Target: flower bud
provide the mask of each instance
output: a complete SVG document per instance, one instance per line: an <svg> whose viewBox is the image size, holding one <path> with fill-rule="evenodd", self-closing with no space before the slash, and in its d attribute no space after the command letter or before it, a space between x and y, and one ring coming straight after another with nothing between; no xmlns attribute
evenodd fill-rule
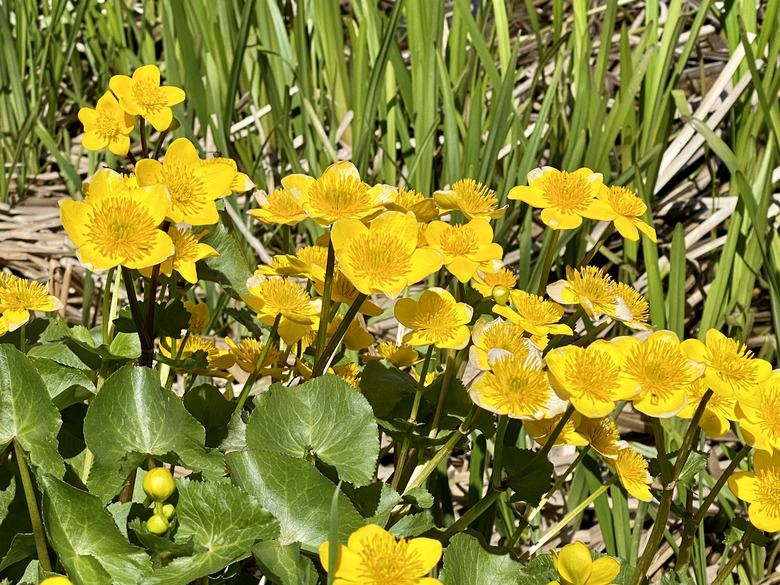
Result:
<svg viewBox="0 0 780 585"><path fill-rule="evenodd" d="M149 532L153 534L160 535L164 534L168 530L169 526L168 520L163 516L155 514L150 517L146 525Z"/></svg>
<svg viewBox="0 0 780 585"><path fill-rule="evenodd" d="M162 509L162 513L165 518L169 520L172 518L175 513L175 509L173 505L171 504L165 504Z"/></svg>
<svg viewBox="0 0 780 585"><path fill-rule="evenodd" d="M51 577L44 580L39 585L73 585L71 581L65 577L59 576L54 576L56 577Z"/></svg>
<svg viewBox="0 0 780 585"><path fill-rule="evenodd" d="M155 501L163 501L172 495L176 488L174 480L169 470L163 467L157 467L149 471L145 476L143 482L143 488L148 497Z"/></svg>
<svg viewBox="0 0 780 585"><path fill-rule="evenodd" d="M504 285L500 284L494 286L492 290L492 296L494 301L499 305L504 306L508 303L510 296L510 289Z"/></svg>

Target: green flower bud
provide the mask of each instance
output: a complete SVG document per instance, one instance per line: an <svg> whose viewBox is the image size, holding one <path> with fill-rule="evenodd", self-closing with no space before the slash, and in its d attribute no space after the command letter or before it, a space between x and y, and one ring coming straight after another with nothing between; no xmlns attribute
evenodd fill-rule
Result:
<svg viewBox="0 0 780 585"><path fill-rule="evenodd" d="M174 480L169 470L163 467L158 467L149 471L145 476L143 482L143 488L148 497L155 501L164 501L172 495L176 488Z"/></svg>
<svg viewBox="0 0 780 585"><path fill-rule="evenodd" d="M508 303L510 296L510 290L507 286L499 284L493 287L492 292L492 296L494 301L499 305L504 306Z"/></svg>
<svg viewBox="0 0 780 585"><path fill-rule="evenodd" d="M165 504L162 509L162 513L165 518L169 520L172 518L175 513L175 509L173 505L171 504Z"/></svg>
<svg viewBox="0 0 780 585"><path fill-rule="evenodd" d="M60 576L51 577L46 579L39 584L41 585L73 585L71 581L65 577Z"/></svg>
<svg viewBox="0 0 780 585"><path fill-rule="evenodd" d="M150 533L160 535L164 534L169 528L169 523L167 519L163 516L155 514L147 520L147 528Z"/></svg>

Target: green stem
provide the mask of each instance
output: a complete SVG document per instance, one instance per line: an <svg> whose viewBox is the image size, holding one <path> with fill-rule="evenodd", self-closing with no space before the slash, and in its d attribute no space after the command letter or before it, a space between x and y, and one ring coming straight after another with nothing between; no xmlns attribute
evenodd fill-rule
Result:
<svg viewBox="0 0 780 585"><path fill-rule="evenodd" d="M144 298L148 305L145 325L146 337L150 342L148 346L142 350L141 365L151 367L153 362L154 342L154 320L156 301L156 293L161 265L157 264L152 269L150 282L144 293ZM163 231L168 231L164 222L163 227Z"/></svg>
<svg viewBox="0 0 780 585"><path fill-rule="evenodd" d="M504 441L509 419L507 415L500 415L494 445L493 466L491 478L491 482L494 488L499 488L501 483L502 475L504 445Z"/></svg>
<svg viewBox="0 0 780 585"><path fill-rule="evenodd" d="M609 237L611 236L614 231L614 224L610 223L600 238L589 252L584 256L583 260L579 264L578 268L581 268L587 265L594 258L596 254Z"/></svg>
<svg viewBox="0 0 780 585"><path fill-rule="evenodd" d="M16 440L14 440L14 447L17 463L21 478L26 501L34 535L34 539L40 567L46 572L52 572L51 562L49 557L46 539L38 506L29 470L23 453Z"/></svg>
<svg viewBox="0 0 780 585"><path fill-rule="evenodd" d="M342 321L334 334L331 338L324 351L315 365L312 372L312 377L320 375L326 371L332 357L342 340L350 324L368 296L360 292L355 299L344 316Z"/></svg>
<svg viewBox="0 0 780 585"><path fill-rule="evenodd" d="M666 486L671 481L672 468L666 451L665 436L660 420L656 417L652 417L652 424L658 459L661 470L661 480L663 485Z"/></svg>
<svg viewBox="0 0 780 585"><path fill-rule="evenodd" d="M116 273L121 273L121 271L117 271L115 266L108 270L106 281L106 285L103 292L102 307L102 323L103 343L108 344L109 328L110 321L109 316L110 305L112 296L112 288L111 284Z"/></svg>
<svg viewBox="0 0 780 585"><path fill-rule="evenodd" d="M139 130L141 139L142 153L144 158L149 158L149 154L148 143L145 120L143 117L140 117Z"/></svg>
<svg viewBox="0 0 780 585"><path fill-rule="evenodd" d="M136 326L139 336L142 348L142 360L144 352L151 355L153 352L153 348L150 349L151 341L147 335L147 331L144 325L144 320L141 314L140 307L137 299L134 282L130 270L122 265L122 276L127 294L133 320Z"/></svg>
<svg viewBox="0 0 780 585"><path fill-rule="evenodd" d="M748 549L753 539L758 532L757 528L751 524L744 534L740 544L723 569L716 577L711 585L722 585L727 579L742 559L745 553Z"/></svg>
<svg viewBox="0 0 780 585"><path fill-rule="evenodd" d="M26 322L21 325L19 329L20 335L20 351L25 354L27 353L26 325Z"/></svg>
<svg viewBox="0 0 780 585"><path fill-rule="evenodd" d="M162 146L169 132L169 129L165 129L162 133L159 139L154 152L153 159L158 160L161 153Z"/></svg>
<svg viewBox="0 0 780 585"><path fill-rule="evenodd" d="M335 251L333 247L332 241L329 241L323 292L320 321L316 339L315 364L319 364L324 353L327 340L327 330L329 322L329 315L335 269ZM311 376L318 375L316 367Z"/></svg>
<svg viewBox="0 0 780 585"><path fill-rule="evenodd" d="M279 324L282 316L280 312L276 317L268 338L260 355L258 361L254 370L247 379L240 394L234 413L241 412L254 383L258 378L264 362L269 352L271 345L276 341Z"/></svg>
<svg viewBox="0 0 780 585"><path fill-rule="evenodd" d="M548 279L560 234L560 230L553 230L551 241L545 257L543 267L540 276L540 280L537 294L542 297L545 293Z"/></svg>
<svg viewBox="0 0 780 585"><path fill-rule="evenodd" d="M446 401L451 382L468 354L468 347L461 350L453 357L452 355L448 356L444 377L438 400L436 409L429 434L429 438L435 439L438 432Z"/></svg>

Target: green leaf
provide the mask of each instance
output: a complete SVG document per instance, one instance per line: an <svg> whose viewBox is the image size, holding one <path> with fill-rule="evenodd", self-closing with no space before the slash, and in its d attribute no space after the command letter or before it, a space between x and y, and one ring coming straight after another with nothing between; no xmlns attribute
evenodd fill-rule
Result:
<svg viewBox="0 0 780 585"><path fill-rule="evenodd" d="M281 533L279 539L283 545L299 542L308 552L316 552L318 547L328 539L330 508L334 484L326 478L311 463L274 452L254 452L244 451L229 453L226 458L233 472L231 477L235 483L259 499L264 508L272 512L279 521ZM345 543L350 534L365 524L363 520L345 495L339 491L338 498L339 522L339 538Z"/></svg>
<svg viewBox="0 0 780 585"><path fill-rule="evenodd" d="M461 533L454 535L444 554L444 566L439 578L444 585L530 585L530 581L521 580L522 565L513 559L507 550L500 551L496 549L489 551L481 536L476 537L470 533ZM545 584L552 580L548 579Z"/></svg>
<svg viewBox="0 0 780 585"><path fill-rule="evenodd" d="M436 528L432 515L428 512L416 514L410 515L404 517L388 530L398 537L415 537Z"/></svg>
<svg viewBox="0 0 780 585"><path fill-rule="evenodd" d="M685 574L674 571L667 571L663 576L661 580L661 585L695 585L695 581L689 576Z"/></svg>
<svg viewBox="0 0 780 585"><path fill-rule="evenodd" d="M9 549L0 563L0 571L13 564L35 555L36 551L34 536L32 533L17 533L14 536Z"/></svg>
<svg viewBox="0 0 780 585"><path fill-rule="evenodd" d="M83 371L62 365L53 360L46 358L29 358L45 384L51 398L57 408L62 410L73 404L79 403L93 396L95 389L94 385L90 379Z"/></svg>
<svg viewBox="0 0 780 585"><path fill-rule="evenodd" d="M694 451L690 453L688 458L684 465L679 477L678 482L690 489L698 473L707 468L707 462L709 457L709 453L702 453Z"/></svg>
<svg viewBox="0 0 780 585"><path fill-rule="evenodd" d="M44 522L49 536L49 542L57 553L59 560L66 569L70 580L76 585L134 585L143 581L151 571L150 559L143 550L129 543L116 527L111 516L103 507L98 497L82 491L49 476L43 476L40 480L44 493L42 510Z"/></svg>
<svg viewBox="0 0 780 585"><path fill-rule="evenodd" d="M121 488L125 479L148 454L186 467L194 471L201 471L210 479L216 480L224 475L224 462L219 451L205 448L205 430L186 410L174 392L161 387L157 371L143 367L125 366L113 374L105 383L90 405L84 423L84 438L95 458L95 463L88 479L90 490L100 496L103 501L109 501Z"/></svg>
<svg viewBox="0 0 780 585"><path fill-rule="evenodd" d="M4 343L0 348L0 453L15 439L29 456L31 465L41 472L61 478L65 472L65 466L57 450L57 435L62 423L59 412L52 402L45 384L29 359L16 349Z"/></svg>
<svg viewBox="0 0 780 585"><path fill-rule="evenodd" d="M296 543L284 545L274 539L258 543L251 549L260 570L274 583L280 585L313 585L317 580L318 575L312 561L301 554L300 545Z"/></svg>
<svg viewBox="0 0 780 585"><path fill-rule="evenodd" d="M191 389L184 394L183 399L184 406L205 429L206 433L206 447L216 447L228 437L228 426L234 411L235 405L227 400L223 394L214 386L203 384Z"/></svg>
<svg viewBox="0 0 780 585"><path fill-rule="evenodd" d="M185 585L190 582L218 571L230 564L249 556L252 547L257 541L278 538L279 526L274 518L247 493L225 482L199 482L187 480L177 480L179 498L176 509L179 526L176 536L176 543L185 543L191 538L196 547L202 547L202 551L194 555L175 559L166 567L154 572L145 583L149 585Z"/></svg>
<svg viewBox="0 0 780 585"><path fill-rule="evenodd" d="M142 352L140 339L137 333L129 333L117 332L108 349L111 355L119 358L134 359L139 358Z"/></svg>
<svg viewBox="0 0 780 585"><path fill-rule="evenodd" d="M200 242L209 245L216 249L220 256L208 258L203 261L204 266L199 265L199 277L229 284L238 296L249 294L245 283L252 275L248 262L237 240L235 230L228 230L222 223L209 228L209 233ZM221 218L230 217L223 213Z"/></svg>
<svg viewBox="0 0 780 585"><path fill-rule="evenodd" d="M255 408L247 427L247 442L249 449L274 451L295 457L305 458L313 454L337 470L341 479L359 486L368 484L372 479L379 451L378 430L371 407L361 393L342 379L332 374L327 374L290 389L278 383L255 399Z"/></svg>
<svg viewBox="0 0 780 585"><path fill-rule="evenodd" d="M390 420L394 418L407 417L411 406L417 383L409 374L401 371L393 365L382 361L372 361L365 366L361 379L361 390L371 405L377 418L384 420ZM397 408L404 400L408 401L407 408Z"/></svg>
<svg viewBox="0 0 780 585"><path fill-rule="evenodd" d="M179 338L182 331L189 326L190 313L185 309L182 301L178 299L172 299L165 303L155 302L154 325L154 337L168 337ZM130 307L126 307L120 311L114 322L117 331L122 333L133 334L137 337L137 327L133 319ZM148 312L148 304L145 300L138 303L140 313L145 316Z"/></svg>
<svg viewBox="0 0 780 585"><path fill-rule="evenodd" d="M180 539L175 542L164 536L160 536L150 533L146 526L146 522L136 516L129 524L130 529L132 530L139 542L152 554L152 558L155 568L162 567L162 559L171 560L176 557L189 556L208 550L204 547L196 547L192 536L185 539Z"/></svg>
<svg viewBox="0 0 780 585"><path fill-rule="evenodd" d="M31 358L46 358L65 366L81 370L88 370L92 369L96 370L100 368L100 359L95 355L83 350L77 345L75 352L66 342L60 341L48 343L30 348L27 355Z"/></svg>
<svg viewBox="0 0 780 585"><path fill-rule="evenodd" d="M510 486L515 492L512 496L512 501L524 501L533 506L537 505L545 494L550 490L553 473L553 466L547 458L543 458L536 461L523 475L512 482ZM536 455L535 451L508 446L504 451L504 466L508 475L516 473L525 467Z"/></svg>

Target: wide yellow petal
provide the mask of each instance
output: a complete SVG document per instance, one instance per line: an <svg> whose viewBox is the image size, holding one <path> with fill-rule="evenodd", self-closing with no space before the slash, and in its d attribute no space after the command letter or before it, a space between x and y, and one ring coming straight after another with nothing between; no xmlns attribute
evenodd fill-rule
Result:
<svg viewBox="0 0 780 585"><path fill-rule="evenodd" d="M378 541L395 542L395 537L381 527L375 524L369 524L360 528L351 534L348 540L348 548L352 551L359 554L367 547L372 548L374 540Z"/></svg>
<svg viewBox="0 0 780 585"><path fill-rule="evenodd" d="M772 533L780 531L780 517L776 512L776 499L768 505L756 502L751 504L748 509L748 512L751 523L760 530Z"/></svg>
<svg viewBox="0 0 780 585"><path fill-rule="evenodd" d="M112 92L118 96L121 97L132 92L132 88L133 80L129 76L123 75L115 75L110 78L109 86Z"/></svg>
<svg viewBox="0 0 780 585"><path fill-rule="evenodd" d="M614 211L609 204L597 199L593 199L585 209L579 213L584 217L596 220L604 220L602 221L610 220L615 216Z"/></svg>
<svg viewBox="0 0 780 585"><path fill-rule="evenodd" d="M88 237L89 214L92 209L90 205L85 202L66 199L59 202L60 208L60 216L62 224L68 235L75 245L79 247L87 241Z"/></svg>
<svg viewBox="0 0 780 585"><path fill-rule="evenodd" d="M163 86L159 88L159 92L162 97L165 106L172 106L178 104L184 101L186 96L185 92L180 88L172 86Z"/></svg>
<svg viewBox="0 0 780 585"><path fill-rule="evenodd" d="M109 140L95 130L91 130L84 133L82 140L82 146L86 149L92 151L96 151L106 147L109 143Z"/></svg>
<svg viewBox="0 0 780 585"><path fill-rule="evenodd" d="M535 208L544 208L550 205L543 190L529 186L516 186L510 190L507 196L510 199L515 200L519 200Z"/></svg>
<svg viewBox="0 0 780 585"><path fill-rule="evenodd" d="M638 229L651 239L652 242L657 243L657 239L656 230L651 226L647 224L641 220L637 220L636 225Z"/></svg>
<svg viewBox="0 0 780 585"><path fill-rule="evenodd" d="M77 253L80 263L86 266L91 270L95 271L100 270L104 270L120 265L123 259L110 252L106 255L91 241L87 241L79 247Z"/></svg>
<svg viewBox="0 0 780 585"><path fill-rule="evenodd" d="M151 113L147 112L144 116L158 132L161 132L169 128L173 120L173 111L168 107L162 107L157 112Z"/></svg>
<svg viewBox="0 0 780 585"><path fill-rule="evenodd" d="M219 163L217 164L209 165L201 168L200 175L202 179L203 188L211 199L214 200L230 192L229 189L237 172L230 166L231 165Z"/></svg>
<svg viewBox="0 0 780 585"><path fill-rule="evenodd" d="M549 207L542 210L541 214L541 218L544 223L551 228L560 230L567 229L574 229L580 226L582 222L582 217L579 215L571 213L564 213L554 207Z"/></svg>
<svg viewBox="0 0 780 585"><path fill-rule="evenodd" d="M411 328L417 313L418 306L418 302L409 298L402 298L397 301L394 308L394 314L397 321L402 325L408 328Z"/></svg>
<svg viewBox="0 0 780 585"><path fill-rule="evenodd" d="M185 280L191 284L195 284L198 280L196 266L196 262L189 260L191 261L180 261L173 263L175 264L174 268Z"/></svg>
<svg viewBox="0 0 780 585"><path fill-rule="evenodd" d="M423 537L419 537L408 540L408 554L413 556L418 555L418 561L423 565L419 576L427 575L438 563L442 555L442 545L440 541Z"/></svg>
<svg viewBox="0 0 780 585"><path fill-rule="evenodd" d="M137 205L146 208L157 225L161 224L165 218L169 210L170 202L167 191L162 184L156 184L149 187L145 187L131 192L130 197Z"/></svg>
<svg viewBox="0 0 780 585"><path fill-rule="evenodd" d="M750 502L754 501L756 497L757 479L754 473L742 471L735 473L728 478L728 485L730 490L739 498L745 501ZM760 453L761 451L756 452Z"/></svg>
<svg viewBox="0 0 780 585"><path fill-rule="evenodd" d="M441 240L444 235L456 228L445 222L437 220L432 222L425 227L425 239L431 247L437 248L441 246Z"/></svg>
<svg viewBox="0 0 780 585"><path fill-rule="evenodd" d="M443 262L443 258L441 254L435 250L422 248L414 251L411 256L410 263L410 270L405 275L408 286L414 284L431 274L438 271L441 267Z"/></svg>
<svg viewBox="0 0 780 585"><path fill-rule="evenodd" d="M777 470L780 466L780 451L776 450L772 451L772 452L764 450L757 450L753 457L753 463L754 469L758 472L769 470Z"/></svg>
<svg viewBox="0 0 780 585"><path fill-rule="evenodd" d="M135 165L135 174L139 185L143 187L157 184L161 182L163 166L160 162L150 159L142 159Z"/></svg>
<svg viewBox="0 0 780 585"><path fill-rule="evenodd" d="M118 156L124 156L128 153L130 146L130 138L126 135L122 134L115 137L112 141L108 143L109 150L114 154Z"/></svg>
<svg viewBox="0 0 780 585"><path fill-rule="evenodd" d="M469 281L480 267L480 263L474 261L464 256L458 256L447 264L447 268L460 282L465 283Z"/></svg>
<svg viewBox="0 0 780 585"><path fill-rule="evenodd" d="M360 220L352 219L343 219L335 222L331 231L331 238L336 256L340 263L344 265L344 261L339 257L346 249L354 239L369 235L369 229Z"/></svg>
<svg viewBox="0 0 780 585"><path fill-rule="evenodd" d="M155 65L151 64L140 67L133 72L132 80L135 82L142 82L150 84L148 85L159 86L160 84L160 69Z"/></svg>
<svg viewBox="0 0 780 585"><path fill-rule="evenodd" d="M591 575L587 585L610 585L620 572L620 563L613 557L604 556L593 561Z"/></svg>
<svg viewBox="0 0 780 585"><path fill-rule="evenodd" d="M591 573L593 563L590 551L582 542L578 541L574 543L563 547L558 555L557 571L564 580L573 583L583 584L587 583Z"/></svg>
<svg viewBox="0 0 780 585"><path fill-rule="evenodd" d="M200 158L197 149L189 139L183 137L173 141L167 149L163 164L166 166L173 165L179 166L189 170L195 171L201 168Z"/></svg>
<svg viewBox="0 0 780 585"><path fill-rule="evenodd" d="M624 237L632 241L639 241L639 233L635 221L621 216L613 218L613 223L617 231Z"/></svg>
<svg viewBox="0 0 780 585"><path fill-rule="evenodd" d="M412 213L404 213L389 211L380 215L372 220L370 230L392 234L398 237L404 245L404 249L410 252L416 247L418 229L416 216Z"/></svg>
<svg viewBox="0 0 780 585"><path fill-rule="evenodd" d="M28 321L30 317L29 311L25 309L7 309L1 314L9 331L14 331L20 327Z"/></svg>
<svg viewBox="0 0 780 585"><path fill-rule="evenodd" d="M473 219L467 224L469 228L476 237L476 241L478 246L486 246L492 242L493 238L493 231L488 220L479 217Z"/></svg>
<svg viewBox="0 0 780 585"><path fill-rule="evenodd" d="M97 113L96 109L84 107L79 110L78 115L79 120L85 127L89 125L95 125L97 117Z"/></svg>
<svg viewBox="0 0 780 585"><path fill-rule="evenodd" d="M691 338L689 339L685 339L680 345L681 350L686 357L704 363L707 352L707 346L697 339Z"/></svg>

